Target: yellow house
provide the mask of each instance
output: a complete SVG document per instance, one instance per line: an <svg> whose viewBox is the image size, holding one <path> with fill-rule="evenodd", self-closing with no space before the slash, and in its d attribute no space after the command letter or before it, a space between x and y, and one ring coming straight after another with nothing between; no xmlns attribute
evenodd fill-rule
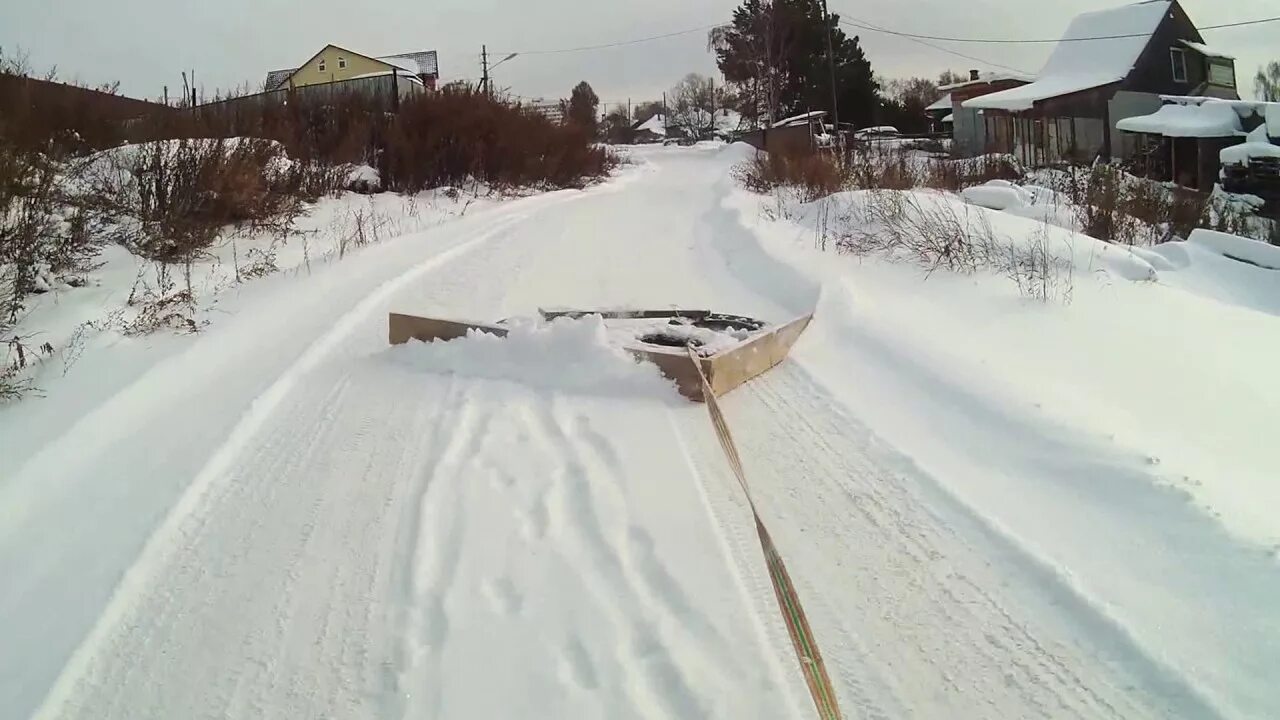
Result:
<svg viewBox="0 0 1280 720"><path fill-rule="evenodd" d="M299 67L272 71L268 73L263 88L268 91L286 88L321 84L394 73L419 82L428 89L434 90L438 79L438 63L436 51L421 51L388 56L369 56L329 44Z"/></svg>

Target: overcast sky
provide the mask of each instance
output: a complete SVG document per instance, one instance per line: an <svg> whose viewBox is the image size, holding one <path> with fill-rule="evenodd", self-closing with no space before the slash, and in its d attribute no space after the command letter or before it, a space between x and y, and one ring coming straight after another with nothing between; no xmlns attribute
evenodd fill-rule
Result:
<svg viewBox="0 0 1280 720"><path fill-rule="evenodd" d="M640 3L597 0L383 0L366 4L343 0L220 0L1 0L0 5L0 45L8 55L20 46L37 70L56 65L61 78L96 83L119 80L124 94L157 98L167 83L172 94L181 84L181 70L194 68L205 93L246 83L258 85L268 70L298 65L329 41L366 54L387 54L426 49L438 49L443 80L478 78L482 43L499 59L511 52L579 47L634 39L719 23L729 18L736 0L646 0ZM561 97L579 80L588 80L605 103L657 98L686 72L714 72L714 56L707 52L704 31L635 45L578 53L521 55L495 70L496 83L523 97ZM1122 4L1115 0L830 0L831 10L892 29L923 34L971 37L1058 37L1075 13ZM943 69L993 68L990 64L953 56L891 35L857 31L876 72L887 77L934 76ZM1242 96L1252 97L1252 76L1262 62L1280 58L1279 24L1204 32L1208 43L1236 55ZM1274 16L1280 9L1278 0L1182 0L1193 21L1202 26ZM963 45L938 42L949 49L1027 71L1036 72L1052 50L1052 45Z"/></svg>

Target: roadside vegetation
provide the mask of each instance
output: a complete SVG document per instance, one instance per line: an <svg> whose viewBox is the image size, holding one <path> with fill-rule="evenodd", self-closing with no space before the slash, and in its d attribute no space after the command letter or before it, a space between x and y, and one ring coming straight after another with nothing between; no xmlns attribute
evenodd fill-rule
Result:
<svg viewBox="0 0 1280 720"><path fill-rule="evenodd" d="M1114 165L1027 170L1012 156L998 155L956 160L908 141L853 143L843 152L806 146L756 153L737 167L737 178L748 190L772 196L771 211L778 215L801 214L816 222L818 248L860 255L872 255L915 264L930 273L940 270L961 273L987 271L1008 277L1023 295L1042 300L1070 300L1074 267L1071 249L1053 238L1074 232L1114 246L1145 247L1187 238L1198 227L1280 245L1280 224L1258 216L1255 199L1221 193L1203 193L1134 176ZM1004 210L1039 222L1038 230L1015 237L991 222L991 210Z"/></svg>
<svg viewBox="0 0 1280 720"><path fill-rule="evenodd" d="M269 234L284 243L297 234L296 224L319 200L348 192L395 192L409 197L435 189L471 188L472 193L518 193L585 186L604 177L617 165L614 155L594 142L594 129L573 122L557 123L530 108L459 85L403 98L392 113L373 98L355 94L334 96L322 103L217 102L195 108L168 107L119 97L114 86L75 89L32 74L22 58L0 55L0 221L0 400L13 399L30 389L28 368L56 350L22 322L35 295L87 285L105 247L116 244L154 265L150 281L136 283L128 302L137 311L118 329L130 335L162 329L197 332L192 265L208 258L212 247L230 237ZM339 254L385 234L388 223L371 208L352 210L350 237L340 240ZM235 261L237 282L275 271L271 249Z"/></svg>

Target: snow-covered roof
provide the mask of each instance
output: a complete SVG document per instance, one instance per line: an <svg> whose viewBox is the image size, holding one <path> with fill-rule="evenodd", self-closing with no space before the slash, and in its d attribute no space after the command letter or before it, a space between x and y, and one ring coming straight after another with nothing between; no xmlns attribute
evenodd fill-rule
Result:
<svg viewBox="0 0 1280 720"><path fill-rule="evenodd" d="M419 51L375 58L381 61L407 70L416 75L438 75L438 56L437 51Z"/></svg>
<svg viewBox="0 0 1280 720"><path fill-rule="evenodd" d="M927 112L950 110L952 107L952 95L948 93L924 109Z"/></svg>
<svg viewBox="0 0 1280 720"><path fill-rule="evenodd" d="M657 135L666 136L666 118L661 114L656 114L645 121L639 124L634 128L636 132L643 131L649 131Z"/></svg>
<svg viewBox="0 0 1280 720"><path fill-rule="evenodd" d="M1222 164L1247 164L1252 160L1258 158L1275 158L1280 159L1280 145L1273 144L1269 140L1266 126L1260 126L1247 135L1245 143L1223 149L1220 153L1220 160Z"/></svg>
<svg viewBox="0 0 1280 720"><path fill-rule="evenodd" d="M1130 132L1157 134L1169 137L1207 138L1216 137L1235 137L1243 132L1240 115L1229 102L1206 102L1199 105L1166 104L1153 114L1122 119L1116 123L1117 129Z"/></svg>
<svg viewBox="0 0 1280 720"><path fill-rule="evenodd" d="M1034 81L1037 77L1028 74L1009 71L989 71L980 73L977 80L969 79L947 85L938 86L938 91L949 92L975 85L988 84L1004 81L1015 81L1027 83Z"/></svg>
<svg viewBox="0 0 1280 720"><path fill-rule="evenodd" d="M1183 39L1179 41L1185 46L1207 57L1230 60L1236 60L1235 56L1211 47L1205 44Z"/></svg>
<svg viewBox="0 0 1280 720"><path fill-rule="evenodd" d="M945 124L948 123L954 123L954 113L947 115L941 119L941 123Z"/></svg>
<svg viewBox="0 0 1280 720"><path fill-rule="evenodd" d="M1261 119L1268 129L1269 136L1274 139L1280 139L1280 102L1273 102L1246 100L1233 100L1213 98L1201 96L1175 96L1161 95L1161 99L1164 103L1188 106L1202 106L1208 104L1224 105L1233 108L1242 119L1256 118Z"/></svg>
<svg viewBox="0 0 1280 720"><path fill-rule="evenodd" d="M812 111L780 120L774 123L772 127L782 127L802 124L806 124L810 121L827 116L827 111Z"/></svg>
<svg viewBox="0 0 1280 720"><path fill-rule="evenodd" d="M737 111L727 108L716 110L714 120L714 128L723 131L731 131L740 129L743 125L743 117Z"/></svg>
<svg viewBox="0 0 1280 720"><path fill-rule="evenodd" d="M965 103L965 107L1014 111L1030 110L1038 101L1093 89L1118 82L1126 78L1171 8L1172 0L1148 0L1143 2L1106 10L1081 14L1073 20L1035 82L1024 86L976 98ZM1098 40L1082 40L1099 37L1110 38Z"/></svg>

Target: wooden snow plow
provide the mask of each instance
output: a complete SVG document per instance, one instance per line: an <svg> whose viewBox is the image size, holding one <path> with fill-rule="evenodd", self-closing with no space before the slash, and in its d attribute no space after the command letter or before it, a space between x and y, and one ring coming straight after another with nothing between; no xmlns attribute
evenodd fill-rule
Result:
<svg viewBox="0 0 1280 720"><path fill-rule="evenodd" d="M760 546L782 620L786 626L794 652L820 720L842 720L837 697L814 634L788 571L757 509L740 456L717 398L774 367L781 362L812 319L812 313L776 326L755 319L703 311L664 310L595 311L591 310L540 310L543 319L601 316L609 339L639 359L654 363L665 376L675 381L681 394L692 400L704 402L729 467L739 483L753 515ZM504 337L510 334L505 322L475 323L391 313L389 320L389 339L392 344L404 344L410 340L429 341L460 339L475 331Z"/></svg>
<svg viewBox="0 0 1280 720"><path fill-rule="evenodd" d="M655 364L666 377L675 381L681 394L694 401L702 401L704 382L716 396L720 396L770 369L782 361L812 319L812 313L779 325L771 325L755 319L700 310L539 310L544 320L601 316L612 338L616 338L620 346L635 357ZM482 323L391 313L389 317L389 342L395 346L413 340L426 342L459 339L474 331L505 337L509 331L504 322Z"/></svg>

